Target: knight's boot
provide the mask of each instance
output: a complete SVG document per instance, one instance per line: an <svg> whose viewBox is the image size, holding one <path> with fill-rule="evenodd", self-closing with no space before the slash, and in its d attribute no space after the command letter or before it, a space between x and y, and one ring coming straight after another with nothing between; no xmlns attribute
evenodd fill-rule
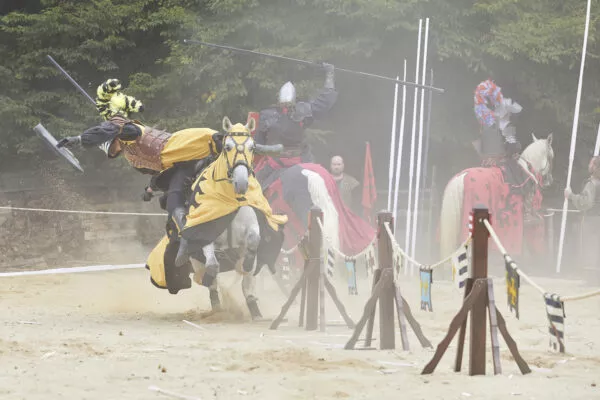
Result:
<svg viewBox="0 0 600 400"><path fill-rule="evenodd" d="M183 266L188 260L188 243L186 239L181 236L184 227L186 222L186 213L184 208L179 207L172 211L172 218L176 225L179 233L179 247L178 252L176 256L175 263L176 266L179 267Z"/></svg>

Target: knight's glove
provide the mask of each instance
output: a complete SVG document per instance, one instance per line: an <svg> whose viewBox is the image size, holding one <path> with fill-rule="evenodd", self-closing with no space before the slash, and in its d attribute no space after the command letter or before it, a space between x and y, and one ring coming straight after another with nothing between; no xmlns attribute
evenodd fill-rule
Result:
<svg viewBox="0 0 600 400"><path fill-rule="evenodd" d="M144 193L142 196L143 201L147 202L152 200L151 199L154 197L154 194L151 188L149 186L145 188Z"/></svg>
<svg viewBox="0 0 600 400"><path fill-rule="evenodd" d="M72 148L81 145L81 136L71 136L73 137L68 137L64 138L57 143L56 146L58 148L66 147L67 148Z"/></svg>
<svg viewBox="0 0 600 400"><path fill-rule="evenodd" d="M325 81L324 86L327 89L334 89L335 85L335 82L334 65L328 63L322 62L322 66L326 72L326 77Z"/></svg>
<svg viewBox="0 0 600 400"><path fill-rule="evenodd" d="M505 138L506 140L506 149L509 157L510 156L514 156L515 154L519 154L521 151L521 145L519 141L514 136L510 136Z"/></svg>

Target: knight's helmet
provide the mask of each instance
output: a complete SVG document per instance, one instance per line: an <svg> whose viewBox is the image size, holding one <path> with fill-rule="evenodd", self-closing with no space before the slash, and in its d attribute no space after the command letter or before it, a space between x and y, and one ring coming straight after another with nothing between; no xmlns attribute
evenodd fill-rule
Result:
<svg viewBox="0 0 600 400"><path fill-rule="evenodd" d="M141 101L131 96L126 95L120 91L122 87L120 81L117 79L109 79L97 87L96 107L101 116L106 120L107 120L114 116L119 115L127 118L130 113L139 112L143 112L143 105Z"/></svg>
<svg viewBox="0 0 600 400"><path fill-rule="evenodd" d="M278 104L295 104L296 100L296 89L294 85L289 81L280 88L278 96Z"/></svg>

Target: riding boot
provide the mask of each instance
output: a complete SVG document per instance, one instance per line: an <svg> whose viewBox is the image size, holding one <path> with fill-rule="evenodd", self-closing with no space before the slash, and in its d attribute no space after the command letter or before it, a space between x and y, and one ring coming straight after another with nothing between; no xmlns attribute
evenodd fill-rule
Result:
<svg viewBox="0 0 600 400"><path fill-rule="evenodd" d="M176 225L179 232L179 247L177 255L175 261L175 266L179 267L183 266L188 260L188 244L186 239L181 236L181 234L186 223L186 213L184 208L180 207L174 209L172 213L172 218Z"/></svg>

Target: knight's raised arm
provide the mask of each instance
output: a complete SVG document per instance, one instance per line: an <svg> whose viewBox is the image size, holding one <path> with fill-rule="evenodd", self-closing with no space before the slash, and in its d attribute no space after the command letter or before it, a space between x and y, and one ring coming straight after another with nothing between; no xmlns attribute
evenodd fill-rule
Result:
<svg viewBox="0 0 600 400"><path fill-rule="evenodd" d="M321 90L315 98L309 102L312 110L312 115L316 120L323 118L331 109L336 102L337 101L338 93L335 88L335 67L331 64L323 63L323 67L326 72L326 76L323 88Z"/></svg>

